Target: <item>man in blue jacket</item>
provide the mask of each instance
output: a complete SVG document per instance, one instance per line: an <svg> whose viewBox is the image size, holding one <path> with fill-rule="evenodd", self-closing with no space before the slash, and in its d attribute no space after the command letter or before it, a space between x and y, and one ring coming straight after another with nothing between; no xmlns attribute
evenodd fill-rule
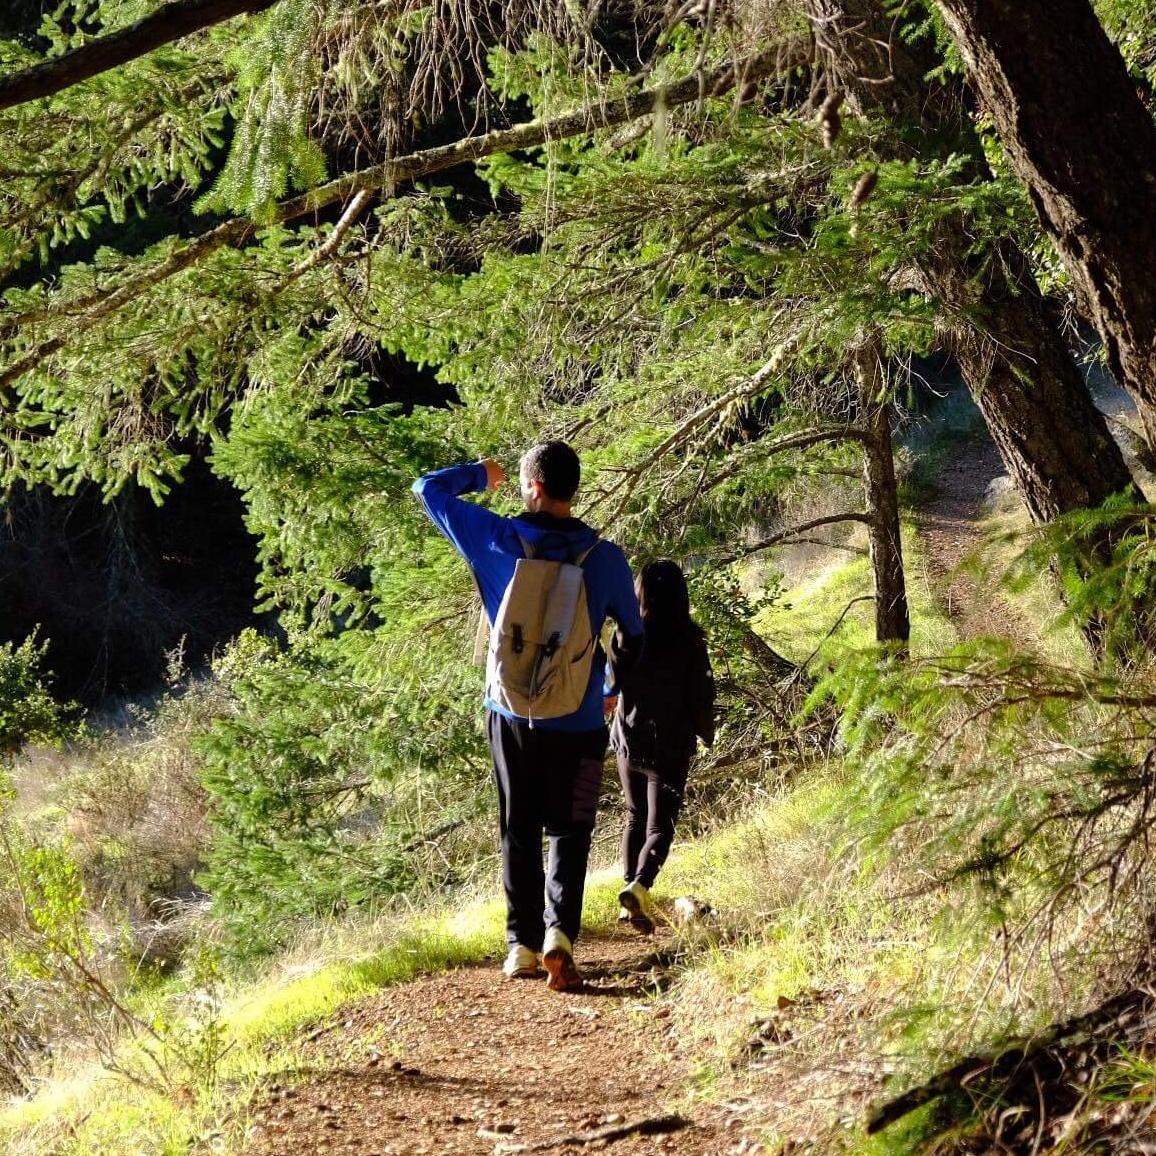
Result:
<svg viewBox="0 0 1156 1156"><path fill-rule="evenodd" d="M585 698L572 714L532 722L508 712L486 697L487 725L497 789L509 951L503 970L511 979L538 975L540 952L550 988L564 992L583 983L572 956L580 926L585 878L608 734L604 721L604 653L597 646ZM527 541L538 558L567 561L587 550L583 567L591 629L596 639L609 616L625 638L641 640L642 624L630 568L621 549L571 514L580 478L579 458L565 442L553 441L534 446L521 459L519 477L525 512L511 519L464 500L460 495L498 488L507 478L504 468L490 459L431 472L413 485L428 515L468 563L476 579L489 621L493 623ZM548 866L543 870L543 831L549 842Z"/></svg>

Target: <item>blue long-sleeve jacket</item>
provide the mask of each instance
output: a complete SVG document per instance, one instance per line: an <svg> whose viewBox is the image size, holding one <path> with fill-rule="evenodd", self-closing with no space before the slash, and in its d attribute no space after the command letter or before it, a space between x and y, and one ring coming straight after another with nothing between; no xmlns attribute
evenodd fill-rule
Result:
<svg viewBox="0 0 1156 1156"><path fill-rule="evenodd" d="M534 546L538 557L563 560L596 542L583 564L592 631L597 639L607 617L614 620L623 636L641 636L643 628L629 565L621 549L576 518L561 519L545 513L527 513L512 519L461 499L462 494L484 491L487 484L486 468L480 462L454 466L424 475L412 485L428 515L472 568L489 620L492 625L519 558L524 557L519 534ZM593 730L603 726L602 704L605 657L600 645L596 650L589 686L580 708L575 713L555 719L533 721L535 727L545 730L576 731ZM485 706L518 721L525 721L498 707L487 697Z"/></svg>

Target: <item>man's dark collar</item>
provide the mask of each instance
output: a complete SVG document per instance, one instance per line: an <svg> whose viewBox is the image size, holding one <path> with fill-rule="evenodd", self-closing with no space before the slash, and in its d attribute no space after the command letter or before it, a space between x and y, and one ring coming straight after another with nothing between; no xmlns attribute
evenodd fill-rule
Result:
<svg viewBox="0 0 1156 1156"><path fill-rule="evenodd" d="M517 520L521 521L540 529L571 532L591 529L586 523L579 519L572 516L563 518L543 511L537 512L527 512L517 515Z"/></svg>

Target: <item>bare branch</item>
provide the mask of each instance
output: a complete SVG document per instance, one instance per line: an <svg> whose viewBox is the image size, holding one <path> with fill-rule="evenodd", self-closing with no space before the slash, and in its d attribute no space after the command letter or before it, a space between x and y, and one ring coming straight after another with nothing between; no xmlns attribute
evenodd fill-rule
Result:
<svg viewBox="0 0 1156 1156"><path fill-rule="evenodd" d="M588 1144L592 1146L603 1146L612 1141L636 1135L650 1135L671 1133L687 1126L687 1119L676 1115L668 1115L642 1119L559 1136L535 1142L515 1142L506 1140L501 1133L494 1132L492 1136L500 1141L494 1148L496 1156L515 1156L522 1153L543 1152L555 1148Z"/></svg>
<svg viewBox="0 0 1156 1156"><path fill-rule="evenodd" d="M716 564L723 565L742 559L775 546L784 544L811 530L827 525L850 521L870 525L873 520L869 514L853 511L848 511L811 520L792 527L765 539L727 555L712 559Z"/></svg>
<svg viewBox="0 0 1156 1156"><path fill-rule="evenodd" d="M850 600L838 617L818 644L798 668L800 672L805 671L820 652L823 646L835 633L853 607L861 602L875 602L875 594L858 596Z"/></svg>
<svg viewBox="0 0 1156 1156"><path fill-rule="evenodd" d="M781 369L789 350L796 343L793 338L779 347L768 361L763 364L755 373L697 410L688 417L665 439L638 463L623 472L623 478L600 497L597 506L621 491L622 495L614 513L609 519L612 523L621 517L642 475L666 455L686 444L693 433L729 406L756 395L766 389L768 381Z"/></svg>
<svg viewBox="0 0 1156 1156"><path fill-rule="evenodd" d="M371 199L371 193L367 190L360 190L354 197L343 213L330 236L303 260L299 262L282 282L277 287L276 292L280 292L292 282L304 275L307 271L326 259L335 252L345 234Z"/></svg>
<svg viewBox="0 0 1156 1156"><path fill-rule="evenodd" d="M786 450L807 448L824 442L846 440L864 442L867 436L866 429L857 425L839 424L830 426L814 427L769 443L753 442L750 448L751 453L757 451L758 456L769 456ZM709 483L704 487L704 492L715 488L739 473L746 463L745 456L716 473ZM860 471L829 469L822 472L858 478L862 476Z"/></svg>

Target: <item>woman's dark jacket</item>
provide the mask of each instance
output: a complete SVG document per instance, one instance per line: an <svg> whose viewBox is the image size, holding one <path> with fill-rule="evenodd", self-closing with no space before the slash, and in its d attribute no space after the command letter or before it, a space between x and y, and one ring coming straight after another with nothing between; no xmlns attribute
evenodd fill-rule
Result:
<svg viewBox="0 0 1156 1156"><path fill-rule="evenodd" d="M617 664L620 699L611 728L611 746L637 767L660 770L686 764L694 753L698 735L709 748L714 742L715 687L704 636L695 625L677 632L646 630L640 653L633 661Z"/></svg>

